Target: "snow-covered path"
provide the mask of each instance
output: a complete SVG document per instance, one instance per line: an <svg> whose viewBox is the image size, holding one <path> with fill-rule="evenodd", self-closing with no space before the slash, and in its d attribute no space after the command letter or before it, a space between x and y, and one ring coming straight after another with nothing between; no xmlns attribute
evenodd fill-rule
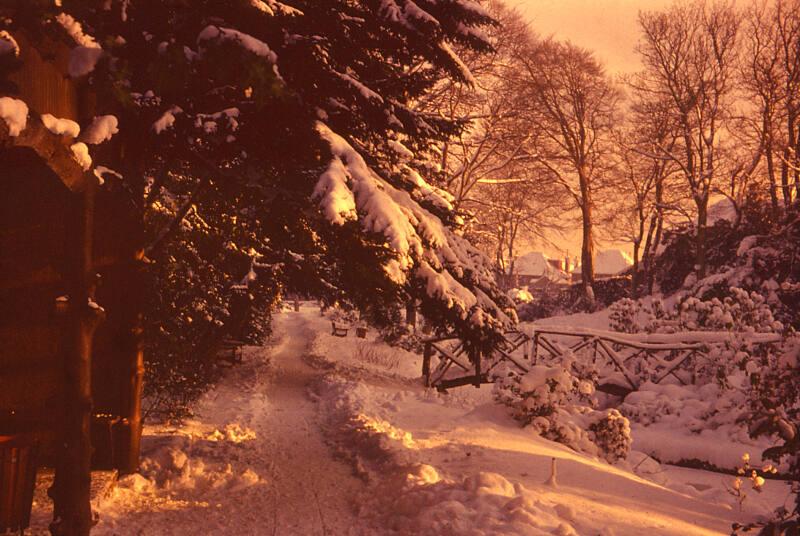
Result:
<svg viewBox="0 0 800 536"><path fill-rule="evenodd" d="M743 512L738 512L726 487L728 476L661 465L638 451L627 461L614 466L541 438L529 428L520 428L503 407L491 402L491 388L453 390L447 395L423 388L419 380L420 356L387 345L376 338L332 337L328 319L320 317L315 306L305 305L300 312L284 311L273 316L275 336L269 346L248 349L243 364L228 370L222 381L197 402L195 418L178 427L146 426L141 474L127 476L99 506L100 522L93 535L242 535L375 536L379 535L474 536L562 535L573 536L638 536L645 533L672 536L722 536L729 533L732 521L747 521L781 503L788 494L785 484L770 481L765 492L748 498ZM548 484L552 457L558 459L558 486ZM37 512L38 526L45 527L50 517Z"/></svg>
<svg viewBox="0 0 800 536"><path fill-rule="evenodd" d="M95 532L99 534L129 534L344 535L357 533L358 526L353 507L365 484L355 477L350 466L333 458L321 435L314 403L307 398L307 388L320 374L303 361L311 335L305 315L286 312L275 316L275 342L270 346L252 350L242 366L233 368L219 385L200 401L195 419L178 429L150 429L146 431L142 476L127 477L110 498L100 506L101 522Z"/></svg>

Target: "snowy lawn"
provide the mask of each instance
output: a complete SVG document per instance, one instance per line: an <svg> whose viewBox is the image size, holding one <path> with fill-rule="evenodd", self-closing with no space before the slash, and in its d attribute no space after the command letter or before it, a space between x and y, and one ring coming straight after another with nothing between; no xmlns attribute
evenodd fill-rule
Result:
<svg viewBox="0 0 800 536"><path fill-rule="evenodd" d="M767 513L787 498L788 486L781 482L769 482L761 495L751 491L741 511L728 491L734 477L663 465L635 450L628 460L613 466L537 436L531 429L523 429L507 415L505 408L491 402L491 386L457 388L444 396L419 386L420 365L418 356L371 342L331 337L324 328L325 319L313 318L317 335L312 352L333 368L318 390L323 411L328 414L328 432L334 444L381 492L373 502L373 526L387 526L401 533L462 534L729 534L732 522L752 519L754 515ZM720 444L725 456L738 458L746 451L753 452L752 445ZM381 374L378 364L364 361L364 345L385 356L386 367ZM551 476L551 459L556 457L556 485L544 484ZM585 324L604 328L602 315ZM389 359L392 353L403 357L402 366ZM638 447L634 430L634 450Z"/></svg>

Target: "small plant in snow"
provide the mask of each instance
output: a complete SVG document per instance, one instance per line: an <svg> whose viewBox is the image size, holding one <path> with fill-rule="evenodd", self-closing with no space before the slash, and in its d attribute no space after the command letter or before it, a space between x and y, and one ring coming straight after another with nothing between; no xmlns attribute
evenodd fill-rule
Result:
<svg viewBox="0 0 800 536"><path fill-rule="evenodd" d="M593 441L604 454L606 459L611 463L621 459L627 458L632 442L630 423L617 409L609 409L606 413L589 425L589 430L591 434Z"/></svg>
<svg viewBox="0 0 800 536"><path fill-rule="evenodd" d="M750 457L749 453L745 453L742 457L743 465L737 469L737 477L733 480L731 488L728 488L728 492L736 498L740 511L748 493L743 489L744 483L743 478L750 480L750 488L759 493L763 491L763 487L766 482L763 476L759 475L757 470L750 465ZM771 464L766 464L762 470L763 474L773 474L777 473L777 469Z"/></svg>
<svg viewBox="0 0 800 536"><path fill-rule="evenodd" d="M354 353L354 360L379 366L388 370L394 370L398 368L400 363L400 356L383 350L369 343L362 343L357 344Z"/></svg>

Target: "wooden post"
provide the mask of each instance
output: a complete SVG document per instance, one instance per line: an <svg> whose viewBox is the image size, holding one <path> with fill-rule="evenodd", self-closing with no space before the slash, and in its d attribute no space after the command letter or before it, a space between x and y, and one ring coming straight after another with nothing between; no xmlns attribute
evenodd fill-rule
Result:
<svg viewBox="0 0 800 536"><path fill-rule="evenodd" d="M125 445L127 449L116 462L118 470L123 474L132 473L138 471L142 423L141 402L145 369L143 354L142 299L134 299L129 305L125 341L121 353L128 367L127 374L128 383L125 387L127 391L123 406L123 424L128 424L125 428L128 434L125 438ZM130 271L134 287L142 296L143 292L144 265L140 259L136 259L132 264Z"/></svg>
<svg viewBox="0 0 800 536"><path fill-rule="evenodd" d="M432 342L426 342L424 347L422 367L422 374L424 381L425 387L430 387L430 364L432 352Z"/></svg>
<svg viewBox="0 0 800 536"><path fill-rule="evenodd" d="M54 536L88 536L93 523L90 501L91 473L90 469L92 452L90 431L92 403L91 376L91 360L93 335L103 316L103 310L93 303L94 276L91 271L95 181L91 180L73 209L68 224L72 232L67 245L70 262L69 273L65 274L69 285L68 301L59 303L65 327L62 351L64 366L64 399L60 438L57 455L55 480L50 492L54 502L54 517L49 529Z"/></svg>
<svg viewBox="0 0 800 536"><path fill-rule="evenodd" d="M481 387L481 354L480 350L474 350L474 349L470 351L469 356L470 360L475 367L475 377L472 381L472 385L476 387Z"/></svg>

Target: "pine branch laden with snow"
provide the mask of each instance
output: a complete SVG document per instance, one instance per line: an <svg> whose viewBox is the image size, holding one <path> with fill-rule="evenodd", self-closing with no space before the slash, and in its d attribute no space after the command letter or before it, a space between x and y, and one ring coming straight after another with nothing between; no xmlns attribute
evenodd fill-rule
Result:
<svg viewBox="0 0 800 536"><path fill-rule="evenodd" d="M126 146L125 157L143 164L148 183L146 224L156 237L166 221L177 220L169 239L181 242L192 254L178 255L168 246L154 262L172 262L170 256L187 265L158 273L164 284L181 287L172 273L202 271L219 262L213 276L196 283L197 307L226 302L212 288L226 277L241 281L240 265L247 259L274 266L275 287L312 288L326 299L397 305L411 293L423 299L423 313L443 330L456 331L472 344L485 347L515 320L505 312L512 305L496 287L489 262L452 228L458 221L453 197L439 186L429 161L430 147L461 129L459 123L415 110L411 104L445 76L463 81L470 76L453 45L472 51L490 50L479 29L493 20L470 0L397 0L393 2L334 0L243 0L186 7L148 0L113 4L110 10L57 12L57 22L90 60L70 67L73 77L91 73L93 86L113 88L98 105L99 114L81 132L53 118L52 129L76 139L66 149L71 162L101 178L118 177L90 160L94 146L110 140ZM225 318L222 305L206 320L185 314L170 327L205 324L210 328ZM120 171L125 182L130 163L102 162ZM160 315L172 315L179 307L162 303ZM41 17L52 24L52 12Z"/></svg>
<svg viewBox="0 0 800 536"><path fill-rule="evenodd" d="M322 139L329 143L332 159L327 169L321 176L314 191L314 197L318 200L320 209L332 224L341 225L347 221L358 220L364 232L382 235L396 256L383 267L396 284L409 283L409 275L423 286L426 298L437 302L475 330L501 330L514 323L497 301L506 306L505 297L497 292L489 262L476 248L444 226L439 218L423 208L406 192L396 189L368 166L361 155L344 139L322 122L318 122L316 127Z"/></svg>

